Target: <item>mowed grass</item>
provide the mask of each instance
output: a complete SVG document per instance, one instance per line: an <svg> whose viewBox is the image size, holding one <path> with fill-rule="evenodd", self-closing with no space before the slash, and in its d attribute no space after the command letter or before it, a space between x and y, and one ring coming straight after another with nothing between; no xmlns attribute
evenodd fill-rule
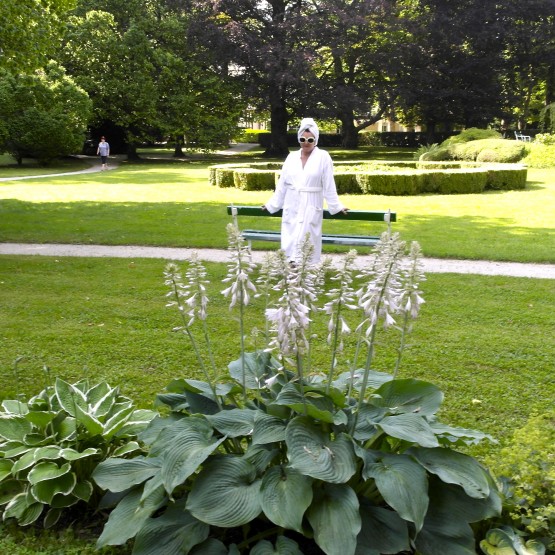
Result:
<svg viewBox="0 0 555 555"><path fill-rule="evenodd" d="M163 283L164 260L27 257L2 256L0 260L2 319L0 353L0 398L12 398L19 393L34 394L57 375L71 382L86 377L93 381L106 380L144 407L151 406L155 396L175 377L203 378L189 343L171 329L180 323L176 312L165 307L167 290ZM530 413L544 411L551 407L555 393L553 366L555 355L553 303L555 280L447 274L430 274L422 285L426 302L410 340L411 347L405 353L401 376L428 380L439 386L446 394L442 417L452 424L486 431L501 440L526 421ZM229 362L238 358L240 345L236 313L228 311L228 302L221 294L226 265L209 263L209 324L219 370L224 375ZM392 371L397 338L390 333L382 336L378 347L375 369L383 371ZM319 337L316 341L315 369L328 372L329 351L325 343L325 322L321 320L315 324ZM263 330L262 309L256 302L247 312L247 334L254 327ZM344 371L352 355L348 349L341 359ZM255 348L254 339L248 338L249 348ZM16 367L13 361L22 356Z"/></svg>
<svg viewBox="0 0 555 555"><path fill-rule="evenodd" d="M155 396L174 377L202 377L188 343L171 329L180 323L174 311L165 307L164 260L0 256L0 399L35 394L58 376L70 381L87 377L92 381L108 380L142 407L151 407ZM404 357L400 376L425 379L439 386L445 392L441 421L490 433L501 442L495 446L486 442L468 451L479 457L498 451L505 440L534 413L551 410L555 391L555 341L555 280L429 273L422 287L426 301ZM218 190L208 185L208 165L238 160L213 156L210 161L193 159L183 162L163 160L121 165L119 169L103 173L0 183L0 241L93 243L207 247L225 247L226 203L260 205L271 192L252 193L234 190ZM554 262L555 243L553 218L555 170L530 170L526 191L469 195L406 197L343 197L351 209L395 209L400 217L395 227L406 240L419 240L427 256L500 260ZM239 356L238 325L222 294L225 264L206 264L211 278L209 324L219 370L225 375L228 363ZM44 532L3 527L0 546L13 555L94 553L94 530L78 541L63 531ZM372 158L400 159L412 156L408 150L371 149L357 153L334 150L335 159ZM389 371L395 356L393 335L382 336L377 352L375 369ZM328 370L329 355L320 325L315 368ZM255 303L247 315L247 330L262 326L261 307ZM257 227L280 224L274 220L257 218L243 223ZM260 149L241 155L240 159L260 159ZM128 546L110 548L110 553L129 553ZM342 224L341 231L365 232ZM345 367L349 359L348 349L340 364ZM0 167L0 177L7 177L5 169Z"/></svg>
<svg viewBox="0 0 555 555"><path fill-rule="evenodd" d="M230 220L224 207L229 204L261 205L269 198L271 191L254 192L211 187L207 181L211 162L235 162L239 160L261 160L259 151L230 157L216 157L211 161L190 159L185 161L155 160L135 164L124 163L117 169L100 173L0 182L0 242L44 242L119 245L156 245L186 247L224 248L226 244L225 226ZM555 169L537 170L530 169L527 189L520 191L492 192L468 195L424 195L404 197L372 195L342 195L343 202L351 208L361 210L390 209L398 213L398 221L393 227L407 240L419 240L426 257L502 260L526 262L555 262L555 227L552 222L555 203ZM332 153L336 159L359 158L407 158L412 151L366 149L360 152L338 150ZM378 234L384 229L384 225L327 221L325 231ZM271 218L244 218L239 222L242 227L269 229L279 227L279 220ZM255 244L253 248L277 248L276 244ZM342 250L337 247L325 247L329 251Z"/></svg>

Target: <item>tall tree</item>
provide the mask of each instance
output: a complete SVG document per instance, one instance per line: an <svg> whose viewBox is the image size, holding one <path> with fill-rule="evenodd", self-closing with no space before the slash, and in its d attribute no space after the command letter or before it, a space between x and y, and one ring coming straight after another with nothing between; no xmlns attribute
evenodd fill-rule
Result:
<svg viewBox="0 0 555 555"><path fill-rule="evenodd" d="M501 31L498 36L504 47L504 59L502 76L504 108L504 118L506 125L514 124L522 130L532 118L536 120L542 107L555 100L555 0L531 0L524 2L513 0L499 1L497 18Z"/></svg>
<svg viewBox="0 0 555 555"><path fill-rule="evenodd" d="M75 6L76 0L3 0L0 4L0 68L7 69L13 72L30 71L43 66L55 51L59 42L59 35L64 14Z"/></svg>
<svg viewBox="0 0 555 555"><path fill-rule="evenodd" d="M15 75L0 69L0 152L8 152L21 164L24 157L37 158L44 165L56 158L79 152L82 146L90 112L91 104L87 94L74 83L56 63L50 62L44 70L38 70L34 73Z"/></svg>
<svg viewBox="0 0 555 555"><path fill-rule="evenodd" d="M377 121L390 111L397 94L395 79L397 71L398 50L405 36L400 28L395 3L385 0L321 0L318 5L319 30L316 47L319 57L316 72L318 76L321 101L324 107L324 112L341 121L342 145L352 148L358 147L358 131Z"/></svg>
<svg viewBox="0 0 555 555"><path fill-rule="evenodd" d="M225 48L220 50L232 67L236 77L243 80L245 93L258 109L269 109L271 126L270 142L264 154L274 156L284 156L288 153L287 136L288 123L294 99L310 94L314 97L316 91L309 85L316 82L312 67L315 56L312 46L319 31L311 19L315 12L314 2L306 0L209 0L197 4L211 9L206 13L205 28L210 24L214 32L208 35L215 45L219 41L225 41ZM317 110L314 104L311 110ZM309 116L314 113L304 113Z"/></svg>
<svg viewBox="0 0 555 555"><path fill-rule="evenodd" d="M439 124L447 131L456 125L471 126L483 126L501 114L500 103L501 88L497 74L502 62L502 45L498 39L496 3L485 3L481 0L462 0L455 3L442 0L416 0L408 3L404 16L411 40L407 42L402 58L402 65L397 77L400 99L399 103L405 118L424 124L431 135Z"/></svg>
<svg viewBox="0 0 555 555"><path fill-rule="evenodd" d="M125 131L129 157L135 158L137 144L168 134L177 140L184 136L194 145L210 148L229 138L230 121L235 125L238 117L236 96L210 65L210 57L191 47L188 36L188 2L139 0L97 0L81 0L75 16L71 18L65 44L63 59L68 70L91 96L94 102L96 123L109 120ZM221 108L210 113L210 105L216 98ZM106 11L88 10L92 5L99 5ZM209 118L219 117L219 121L208 122Z"/></svg>

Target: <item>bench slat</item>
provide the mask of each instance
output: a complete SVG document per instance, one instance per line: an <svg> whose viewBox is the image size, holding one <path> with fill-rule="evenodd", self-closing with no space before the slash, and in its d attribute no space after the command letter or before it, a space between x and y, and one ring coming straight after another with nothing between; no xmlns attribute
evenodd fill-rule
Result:
<svg viewBox="0 0 555 555"><path fill-rule="evenodd" d="M390 217L390 222L396 222L396 212L380 211L365 211L349 210L347 214L339 213L331 215L328 210L323 210L323 219L332 219L358 221L386 221L388 213ZM228 215L233 215L233 209L238 216L252 216L281 217L283 210L271 214L267 211L263 211L259 206L228 206L227 211Z"/></svg>
<svg viewBox="0 0 555 555"><path fill-rule="evenodd" d="M374 246L380 238L376 236L352 235L323 234L322 237L322 243L327 244L361 246ZM247 240L273 242L281 242L281 235L279 231L251 230L242 230L242 236Z"/></svg>

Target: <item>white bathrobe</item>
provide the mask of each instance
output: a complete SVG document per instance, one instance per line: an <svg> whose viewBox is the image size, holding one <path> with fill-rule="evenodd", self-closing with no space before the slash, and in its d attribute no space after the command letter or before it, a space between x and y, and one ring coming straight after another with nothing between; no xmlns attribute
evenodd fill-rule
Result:
<svg viewBox="0 0 555 555"><path fill-rule="evenodd" d="M296 260L299 246L308 232L314 247L314 254L310 262L318 263L321 257L323 208L324 200L330 213L335 214L345 209L339 200L333 175L333 165L332 160L328 152L315 147L312 151L303 169L301 159L301 150L290 153L284 162L275 192L271 198L265 205L271 214L283 208L281 232L281 246L289 260Z"/></svg>

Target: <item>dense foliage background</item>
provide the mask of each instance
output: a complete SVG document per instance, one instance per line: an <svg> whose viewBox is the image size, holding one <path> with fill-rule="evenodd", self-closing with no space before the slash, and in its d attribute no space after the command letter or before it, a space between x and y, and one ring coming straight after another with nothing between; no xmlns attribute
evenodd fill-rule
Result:
<svg viewBox="0 0 555 555"><path fill-rule="evenodd" d="M239 119L247 113L263 121L270 120L271 136L265 153L281 156L288 151L286 133L290 122L305 114L337 124L344 146L357 147L359 130L387 116L408 126L423 125L432 143L435 132L474 126L493 126L501 130L537 126L541 109L555 100L555 0L481 2L477 0L447 3L436 0L277 0L265 1L243 0L76 0L28 0L19 3L9 0L0 7L0 67L22 82L53 59L65 69L69 78L89 95L94 109L81 133L89 127L94 141L102 134L109 134L114 148L124 146L133 158L140 142L171 139L178 154L183 146L209 149L225 143L233 136ZM0 150L6 152L9 138L4 131L0 136Z"/></svg>

